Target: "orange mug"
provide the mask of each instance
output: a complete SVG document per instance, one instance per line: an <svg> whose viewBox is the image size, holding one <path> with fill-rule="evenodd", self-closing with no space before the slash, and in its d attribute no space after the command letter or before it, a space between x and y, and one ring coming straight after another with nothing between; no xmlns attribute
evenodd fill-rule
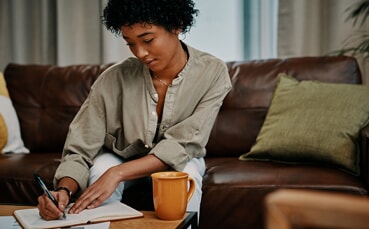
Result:
<svg viewBox="0 0 369 229"><path fill-rule="evenodd" d="M155 212L158 218L164 220L175 220L182 219L186 210L188 201L190 200L193 194L195 187L195 183L193 178L189 177L187 173L184 172L169 171L165 172L161 172L155 173L151 175L152 179L153 189L153 197ZM189 181L189 187L187 186Z"/></svg>

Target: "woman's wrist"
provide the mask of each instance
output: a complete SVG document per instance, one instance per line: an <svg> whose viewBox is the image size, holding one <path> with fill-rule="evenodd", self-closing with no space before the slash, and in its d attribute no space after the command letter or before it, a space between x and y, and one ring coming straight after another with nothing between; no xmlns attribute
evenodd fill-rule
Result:
<svg viewBox="0 0 369 229"><path fill-rule="evenodd" d="M72 195L77 193L79 189L78 183L72 178L70 177L64 177L60 179L57 184L56 189L60 189L58 191L64 192L65 191L71 199ZM64 188L58 188L60 187L64 187Z"/></svg>
<svg viewBox="0 0 369 229"><path fill-rule="evenodd" d="M63 191L67 193L69 197L69 202L71 201L72 195L73 194L71 190L66 187L62 186L58 187L53 190L56 192Z"/></svg>

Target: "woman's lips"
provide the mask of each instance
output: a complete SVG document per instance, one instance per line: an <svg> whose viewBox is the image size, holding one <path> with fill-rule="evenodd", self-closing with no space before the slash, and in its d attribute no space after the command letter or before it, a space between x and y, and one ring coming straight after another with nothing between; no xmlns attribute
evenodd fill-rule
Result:
<svg viewBox="0 0 369 229"><path fill-rule="evenodd" d="M153 64L154 66L157 61L155 59L151 59L149 60L145 60L144 63L149 67L153 66Z"/></svg>

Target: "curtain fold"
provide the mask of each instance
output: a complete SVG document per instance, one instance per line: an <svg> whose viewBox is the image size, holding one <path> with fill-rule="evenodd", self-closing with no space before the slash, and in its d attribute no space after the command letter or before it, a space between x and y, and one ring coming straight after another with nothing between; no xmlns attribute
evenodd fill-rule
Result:
<svg viewBox="0 0 369 229"><path fill-rule="evenodd" d="M301 56L325 55L341 48L345 39L354 31L351 23L346 22L347 14L346 9L355 2L352 0L280 0L278 22L278 54L280 57Z"/></svg>
<svg viewBox="0 0 369 229"><path fill-rule="evenodd" d="M56 37L56 34L53 28L55 21L54 15L55 13L55 0L0 0L0 48L1 52L0 59L0 71L2 71L7 63L11 62L26 63L39 63L41 62L47 64L55 63L56 58L54 45L52 44Z"/></svg>
<svg viewBox="0 0 369 229"><path fill-rule="evenodd" d="M351 44L348 38L359 30L358 26L353 26L352 22L346 20L349 14L347 9L360 0L279 0L278 25L278 56L282 58L298 56L312 56L331 55L345 46ZM360 66L364 76L364 83L369 82L369 79L366 73L368 64L362 58L357 57Z"/></svg>
<svg viewBox="0 0 369 229"><path fill-rule="evenodd" d="M116 62L131 56L130 51L121 37L113 35L110 31L107 31L101 22L102 12L107 0L0 0L0 71L3 71L6 65L11 62L27 64L37 63L38 64L55 64L60 66L74 64L96 64Z"/></svg>
<svg viewBox="0 0 369 229"><path fill-rule="evenodd" d="M62 65L67 65L73 63L90 63L92 64L101 62L101 32L102 28L100 18L96 15L99 15L101 11L99 1L83 0L57 0L57 24L56 22L57 40L56 44L57 50L57 64Z"/></svg>

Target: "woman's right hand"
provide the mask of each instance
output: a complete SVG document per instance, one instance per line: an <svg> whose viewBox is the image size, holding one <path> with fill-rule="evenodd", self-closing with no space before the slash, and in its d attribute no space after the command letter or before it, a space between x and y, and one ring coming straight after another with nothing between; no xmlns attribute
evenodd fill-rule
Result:
<svg viewBox="0 0 369 229"><path fill-rule="evenodd" d="M46 194L44 194L38 197L38 203L37 207L39 210L39 214L43 219L48 220L53 220L61 218L63 216L65 208L69 202L69 195L64 191L61 190L57 192L51 191L52 194L58 202L58 206L57 207Z"/></svg>

